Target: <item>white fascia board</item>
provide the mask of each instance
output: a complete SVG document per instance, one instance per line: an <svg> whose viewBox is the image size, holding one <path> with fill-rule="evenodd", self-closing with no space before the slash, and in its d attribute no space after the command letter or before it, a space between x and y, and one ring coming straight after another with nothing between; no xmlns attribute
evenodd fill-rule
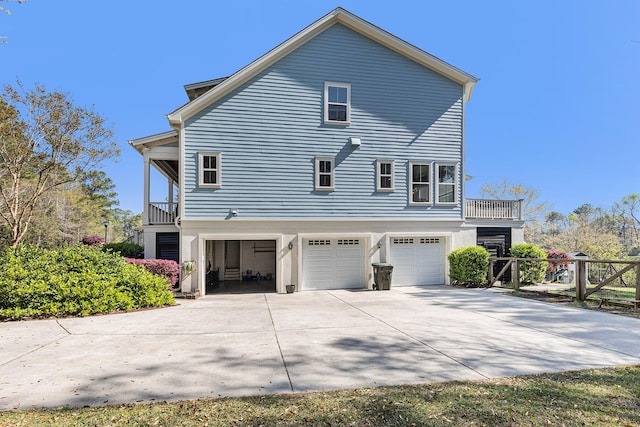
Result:
<svg viewBox="0 0 640 427"><path fill-rule="evenodd" d="M173 130L165 132L144 137L128 141L128 143L140 153L142 154L144 149L148 144L157 143L169 143L178 141L178 135L177 131Z"/></svg>
<svg viewBox="0 0 640 427"><path fill-rule="evenodd" d="M232 91L265 69L305 43L323 31L336 23L340 23L369 38L463 85L465 102L470 98L472 87L479 79L400 39L341 8L337 8L240 70L206 93L169 114L167 116L171 126L178 126L199 111Z"/></svg>

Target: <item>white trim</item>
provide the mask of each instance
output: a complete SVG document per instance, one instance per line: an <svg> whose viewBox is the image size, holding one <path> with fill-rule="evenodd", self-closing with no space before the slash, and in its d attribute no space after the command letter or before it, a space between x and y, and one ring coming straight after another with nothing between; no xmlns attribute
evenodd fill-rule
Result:
<svg viewBox="0 0 640 427"><path fill-rule="evenodd" d="M435 177L434 181L435 189L435 197L434 201L436 205L449 206L456 206L459 202L458 198L459 186L459 163L455 162L436 162L434 166L434 173ZM439 200L440 194L440 183L439 166L452 166L455 168L454 173L453 192L454 198L454 202L442 202ZM450 184L449 182L444 184Z"/></svg>
<svg viewBox="0 0 640 427"><path fill-rule="evenodd" d="M314 164L314 175L315 191L335 191L335 157L331 156L316 156ZM320 172L320 161L331 161L331 172L330 170L331 178L331 186L320 186L320 175L327 175L328 173L324 172Z"/></svg>
<svg viewBox="0 0 640 427"><path fill-rule="evenodd" d="M433 161L427 161L413 160L408 163L408 189L407 187L409 205L416 206L433 206ZM423 202L421 201L417 202L413 200L413 165L418 166L428 166L429 168L428 179L430 180L427 182L420 182L417 184L428 185L428 190L427 192L428 200Z"/></svg>
<svg viewBox="0 0 640 427"><path fill-rule="evenodd" d="M221 152L198 152L198 188L221 188L221 175L222 171L221 162ZM212 157L216 159L216 168L207 168L205 172L204 164L204 156L208 157ZM211 171L215 172L216 180L214 183L204 183L204 174Z"/></svg>
<svg viewBox="0 0 640 427"><path fill-rule="evenodd" d="M151 160L178 160L179 156L179 147L168 147L156 146L154 147L150 147L147 149L143 150L143 156L147 157Z"/></svg>
<svg viewBox="0 0 640 427"><path fill-rule="evenodd" d="M425 224L429 224L430 227L434 224L462 224L472 220L465 220L458 218L445 219L441 218L404 218L398 217L376 218L360 218L356 219L340 218L318 218L310 217L308 218L291 218L284 220L279 218L251 219L242 219L238 218L234 219L233 223L244 223L242 225L268 223L275 224L280 222L288 224L303 224L311 222L316 223L338 223L342 224L349 223L365 223L378 222L386 224L391 223L399 223L404 224L408 223ZM231 225L228 219L214 218L182 218L182 228L189 227L191 223L195 228L204 223ZM509 219L509 224L516 223Z"/></svg>
<svg viewBox="0 0 640 427"><path fill-rule="evenodd" d="M339 23L395 51L424 66L437 72L462 85L463 97L466 102L470 99L473 87L479 79L453 66L360 18L341 8L336 8L331 12L310 25L256 60L246 66L207 92L166 116L172 125L181 123L215 101L232 91L271 65L333 25Z"/></svg>
<svg viewBox="0 0 640 427"><path fill-rule="evenodd" d="M328 82L324 82L323 108L324 114L324 124L339 125L345 126L350 125L351 121L351 83ZM346 121L336 120L329 120L329 104L340 105L344 105L346 108ZM347 96L346 103L334 102L329 103L329 87L343 88L347 90Z"/></svg>
<svg viewBox="0 0 640 427"><path fill-rule="evenodd" d="M199 265L203 266L206 265L206 247L205 242L208 240L217 241L236 240L241 241L268 240L272 240L276 242L276 251L274 254L276 267L275 272L275 284L277 293L285 293L285 286L283 280L283 257L277 254L282 253L284 249L283 244L284 239L283 234L256 234L250 233L244 234L240 233L228 234L218 234L203 232L205 233L197 233L196 237L198 241L198 247L199 253L197 257ZM205 268L202 268L197 277L199 287L202 296L206 294L206 285ZM239 254L242 256L242 246Z"/></svg>
<svg viewBox="0 0 640 427"><path fill-rule="evenodd" d="M137 149L138 146L147 144L151 143L155 143L159 142L168 143L177 141L178 135L177 130L172 130L136 139L130 140L128 142L130 145Z"/></svg>
<svg viewBox="0 0 640 427"><path fill-rule="evenodd" d="M178 217L176 220L176 224L179 224L179 220L185 217L185 213L186 209L185 204L185 181L184 177L185 165L186 162L185 145L183 142L185 141L185 131L184 126L180 126L179 131L179 160L178 165L179 173L178 178L179 176L178 210L179 208Z"/></svg>
<svg viewBox="0 0 640 427"><path fill-rule="evenodd" d="M393 160L378 159L376 162L376 192L395 192L395 161ZM381 177L383 176L381 173L381 163L389 163L391 166L390 178L391 178L390 188L385 188L381 187Z"/></svg>

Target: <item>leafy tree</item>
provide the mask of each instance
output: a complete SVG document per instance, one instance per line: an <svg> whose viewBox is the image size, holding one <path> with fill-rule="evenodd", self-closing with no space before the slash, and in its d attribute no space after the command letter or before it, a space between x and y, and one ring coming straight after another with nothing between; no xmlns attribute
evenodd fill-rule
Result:
<svg viewBox="0 0 640 427"><path fill-rule="evenodd" d="M112 180L108 177L104 171L97 170L93 170L82 174L80 187L82 192L94 205L98 206L102 209L110 209L119 204L115 190L115 185Z"/></svg>
<svg viewBox="0 0 640 427"><path fill-rule="evenodd" d="M629 223L629 230L632 236L632 241L631 245L634 247L640 246L640 194L634 193L627 196L623 197L621 204L626 210L626 212L631 219L628 223ZM627 224L625 221L625 225Z"/></svg>
<svg viewBox="0 0 640 427"><path fill-rule="evenodd" d="M553 235L558 235L561 225L565 220L565 216L559 212L555 211L550 211L545 217L545 222L549 228L549 232Z"/></svg>
<svg viewBox="0 0 640 427"><path fill-rule="evenodd" d="M114 239L115 241L131 240L135 235L136 231L140 231L142 228L142 213L134 214L133 211L116 208L111 211L111 224L113 225Z"/></svg>
<svg viewBox="0 0 640 427"><path fill-rule="evenodd" d="M539 201L539 192L536 188L528 186L522 183L512 183L504 179L503 181L495 183L487 183L483 184L480 190L484 197L500 200L505 200L509 199L516 200L522 200L523 208L523 216L526 221L536 220L546 212L549 208L548 202Z"/></svg>
<svg viewBox="0 0 640 427"><path fill-rule="evenodd" d="M104 119L92 110L76 106L69 95L61 92L47 92L43 86L38 85L27 91L19 81L15 86L6 85L0 97L0 211L0 220L9 230L9 244L14 248L24 239L34 218L38 206L45 196L86 176L104 160L116 156L119 152L111 130L105 126Z"/></svg>

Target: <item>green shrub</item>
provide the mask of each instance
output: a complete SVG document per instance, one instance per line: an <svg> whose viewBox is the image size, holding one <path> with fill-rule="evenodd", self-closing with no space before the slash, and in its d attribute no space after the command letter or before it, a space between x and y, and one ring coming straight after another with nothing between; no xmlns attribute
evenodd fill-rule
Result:
<svg viewBox="0 0 640 427"><path fill-rule="evenodd" d="M533 261L522 261L519 263L520 267L520 281L523 283L540 283L544 281L545 275L547 268L547 262ZM519 258L533 258L546 259L547 257L547 253L536 245L523 243L514 245L513 245L510 251L512 257Z"/></svg>
<svg viewBox="0 0 640 427"><path fill-rule="evenodd" d="M450 278L456 283L478 286L486 282L489 263L489 254L485 248L477 246L460 247L452 251L448 256L450 268Z"/></svg>
<svg viewBox="0 0 640 427"><path fill-rule="evenodd" d="M114 253L118 253L125 258L129 258L140 259L144 257L144 247L140 245L134 243L124 242L118 243L112 243L106 244L102 247L103 251L110 251Z"/></svg>
<svg viewBox="0 0 640 427"><path fill-rule="evenodd" d="M173 304L174 300L165 279L147 272L144 268L127 263L125 259L115 254L102 252L99 248L80 245L79 246L49 250L37 250L29 247L7 248L0 254L0 319L19 319L27 317L44 317L81 316Z"/></svg>

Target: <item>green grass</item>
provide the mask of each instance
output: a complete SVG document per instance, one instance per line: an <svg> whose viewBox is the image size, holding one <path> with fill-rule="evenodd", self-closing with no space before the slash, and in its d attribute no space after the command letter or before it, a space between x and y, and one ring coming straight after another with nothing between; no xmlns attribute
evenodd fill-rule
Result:
<svg viewBox="0 0 640 427"><path fill-rule="evenodd" d="M363 426L558 426L623 426L640 425L640 366L631 366L491 380L479 382L459 382L300 394L200 400L169 403L139 404L92 408L44 410L0 413L0 426L128 426L149 425L172 426Z"/></svg>

